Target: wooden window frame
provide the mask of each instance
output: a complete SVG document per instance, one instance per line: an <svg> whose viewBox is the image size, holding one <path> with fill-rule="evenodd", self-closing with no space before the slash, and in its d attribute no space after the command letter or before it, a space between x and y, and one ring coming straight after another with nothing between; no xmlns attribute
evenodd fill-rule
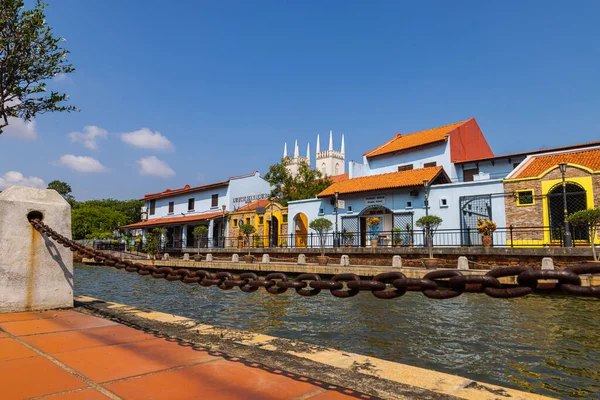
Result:
<svg viewBox="0 0 600 400"><path fill-rule="evenodd" d="M168 203L168 214L174 214L174 201L172 201Z"/></svg>
<svg viewBox="0 0 600 400"><path fill-rule="evenodd" d="M405 171L413 170L414 169L413 164L408 164L404 165L398 166L398 172Z"/></svg>
<svg viewBox="0 0 600 400"><path fill-rule="evenodd" d="M437 162L435 161L431 162L425 163L423 165L423 168L435 167L437 166Z"/></svg>
<svg viewBox="0 0 600 400"><path fill-rule="evenodd" d="M149 215L155 215L156 204L156 200L154 199L152 200L150 200L149 211Z"/></svg>
<svg viewBox="0 0 600 400"><path fill-rule="evenodd" d="M217 194L212 194L211 197L211 208L218 208L219 204L218 206L219 200L218 202L219 195Z"/></svg>
<svg viewBox="0 0 600 400"><path fill-rule="evenodd" d="M194 211L195 209L195 198L189 198L188 201L188 211Z"/></svg>
<svg viewBox="0 0 600 400"><path fill-rule="evenodd" d="M238 227L238 220L236 219L232 219L233 227L236 228Z"/></svg>
<svg viewBox="0 0 600 400"><path fill-rule="evenodd" d="M524 207L531 206L535 205L535 193L534 189L521 189L523 190L518 190L515 192L516 200L516 206L520 207ZM525 193L530 191L531 195L531 203L521 203L520 194L521 193Z"/></svg>
<svg viewBox="0 0 600 400"><path fill-rule="evenodd" d="M465 169L463 171L463 182L473 182L474 180L474 176L480 173L479 168L480 167L475 167L477 168L473 168ZM477 172L471 175L471 179L469 180L466 179L466 172L468 171L477 171Z"/></svg>

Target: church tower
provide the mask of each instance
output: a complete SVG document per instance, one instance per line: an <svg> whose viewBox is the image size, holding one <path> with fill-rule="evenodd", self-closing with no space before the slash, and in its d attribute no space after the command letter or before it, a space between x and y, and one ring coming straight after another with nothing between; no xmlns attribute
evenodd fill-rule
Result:
<svg viewBox="0 0 600 400"><path fill-rule="evenodd" d="M341 147L340 151L335 151L333 148L333 135L330 129L329 146L327 151L320 151L320 138L317 134L316 155L316 169L320 171L325 176L329 177L346 173L345 172L345 145L344 136L342 133L341 142Z"/></svg>
<svg viewBox="0 0 600 400"><path fill-rule="evenodd" d="M299 167L303 162L308 164L310 167L310 145L307 145L307 156L302 158L299 154L298 142L296 139L295 143L294 154L293 158L288 157L287 150L287 142L284 146L284 151L283 158L288 160L287 168L293 176L298 173Z"/></svg>

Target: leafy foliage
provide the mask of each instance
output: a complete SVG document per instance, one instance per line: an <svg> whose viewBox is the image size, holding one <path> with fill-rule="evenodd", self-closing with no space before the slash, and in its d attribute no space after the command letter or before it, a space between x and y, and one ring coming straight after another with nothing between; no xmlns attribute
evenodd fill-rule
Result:
<svg viewBox="0 0 600 400"><path fill-rule="evenodd" d="M482 235L487 236L491 235L497 228L497 227L496 223L487 218L483 219L482 218L478 218L478 222L477 229Z"/></svg>
<svg viewBox="0 0 600 400"><path fill-rule="evenodd" d="M69 204L73 205L75 200L72 194L72 188L68 183L56 180L54 180L48 184L47 189L52 189L58 192Z"/></svg>
<svg viewBox="0 0 600 400"><path fill-rule="evenodd" d="M593 256L595 261L598 261L598 256L596 252L595 246L595 242L598 230L600 229L600 208L583 210L582 210L569 215L568 220L570 223L576 226L587 226L589 233L590 240Z"/></svg>
<svg viewBox="0 0 600 400"><path fill-rule="evenodd" d="M416 221L416 225L421 228L428 228L432 230L436 230L443 221L441 217L434 215L429 215L427 216L423 216Z"/></svg>
<svg viewBox="0 0 600 400"><path fill-rule="evenodd" d="M312 230L316 231L319 237L320 241L321 255L324 256L324 251L326 235L331 230L333 225L332 222L325 218L317 218L310 222L309 226Z"/></svg>
<svg viewBox="0 0 600 400"><path fill-rule="evenodd" d="M192 234L196 239L197 240L197 244L198 250L201 246L205 246L203 242L207 242L203 239L206 239L208 235L208 227L205 225L200 225L198 226L197 226L193 229Z"/></svg>
<svg viewBox="0 0 600 400"><path fill-rule="evenodd" d="M246 237L246 241L249 249L248 254L250 254L250 235L251 235L256 232L256 228L251 224L244 223L244 224L239 225L239 232L245 236Z"/></svg>
<svg viewBox="0 0 600 400"><path fill-rule="evenodd" d="M146 234L146 241L145 245L147 253L153 256L158 255L160 248L160 242L162 234L166 232L166 229L162 228L155 228Z"/></svg>
<svg viewBox="0 0 600 400"><path fill-rule="evenodd" d="M290 162L289 157L282 159L280 163L271 165L264 177L274 188L271 193L271 197L279 198L282 205L286 206L289 201L308 199L313 198L328 187L333 183L330 179L324 178L321 172L313 169L305 162L299 163L298 172L296 175L291 174L287 167Z"/></svg>
<svg viewBox="0 0 600 400"><path fill-rule="evenodd" d="M120 226L129 224L139 222L141 218L141 208L144 202L137 200L131 200L121 201L113 199L104 199L100 200L92 200L81 202L74 201L72 207L72 231L74 239L87 239L109 237L114 237L113 232L119 229Z"/></svg>
<svg viewBox="0 0 600 400"><path fill-rule="evenodd" d="M46 93L46 81L60 74L66 74L75 70L67 60L68 50L62 48L61 43L64 39L54 36L50 27L46 22L44 13L46 5L38 0L33 8L28 10L24 9L24 0L0 0L0 134L3 127L8 126L8 117L14 117L29 120L41 113L48 112L75 111L76 107L62 104L68 99L67 94L55 92Z"/></svg>

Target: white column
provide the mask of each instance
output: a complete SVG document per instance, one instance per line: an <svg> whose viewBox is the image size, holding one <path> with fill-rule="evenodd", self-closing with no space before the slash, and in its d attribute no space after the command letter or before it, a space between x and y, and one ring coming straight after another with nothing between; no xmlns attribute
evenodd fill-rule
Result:
<svg viewBox="0 0 600 400"><path fill-rule="evenodd" d="M181 239L182 247L184 250L187 246L187 239L188 225L183 225L182 230L182 234Z"/></svg>
<svg viewBox="0 0 600 400"><path fill-rule="evenodd" d="M208 229L208 237L207 235L208 241L208 247L213 247L213 234L214 224L214 220L210 220L209 222Z"/></svg>

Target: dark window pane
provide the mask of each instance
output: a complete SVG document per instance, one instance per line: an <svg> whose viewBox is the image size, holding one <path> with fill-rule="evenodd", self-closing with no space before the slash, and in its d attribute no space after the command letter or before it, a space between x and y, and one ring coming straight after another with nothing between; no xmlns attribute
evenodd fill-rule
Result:
<svg viewBox="0 0 600 400"><path fill-rule="evenodd" d="M188 200L188 210L194 210L195 206L195 199L192 198Z"/></svg>
<svg viewBox="0 0 600 400"><path fill-rule="evenodd" d="M211 198L211 207L213 208L218 207L218 194L213 194Z"/></svg>
<svg viewBox="0 0 600 400"><path fill-rule="evenodd" d="M174 212L174 202L169 202L168 209L169 211L167 212L172 213Z"/></svg>
<svg viewBox="0 0 600 400"><path fill-rule="evenodd" d="M424 163L424 168L433 167L434 167L438 164L435 161L433 162Z"/></svg>
<svg viewBox="0 0 600 400"><path fill-rule="evenodd" d="M413 169L413 165L412 164L408 164L408 165L399 166L398 169L399 172L402 171L412 170Z"/></svg>
<svg viewBox="0 0 600 400"><path fill-rule="evenodd" d="M154 215L155 213L155 205L156 201L155 200L151 200L150 203L150 215Z"/></svg>
<svg viewBox="0 0 600 400"><path fill-rule="evenodd" d="M475 169L468 169L463 171L463 181L466 182L471 182L474 180L473 177L478 174L479 174L479 169L477 168L473 168Z"/></svg>

